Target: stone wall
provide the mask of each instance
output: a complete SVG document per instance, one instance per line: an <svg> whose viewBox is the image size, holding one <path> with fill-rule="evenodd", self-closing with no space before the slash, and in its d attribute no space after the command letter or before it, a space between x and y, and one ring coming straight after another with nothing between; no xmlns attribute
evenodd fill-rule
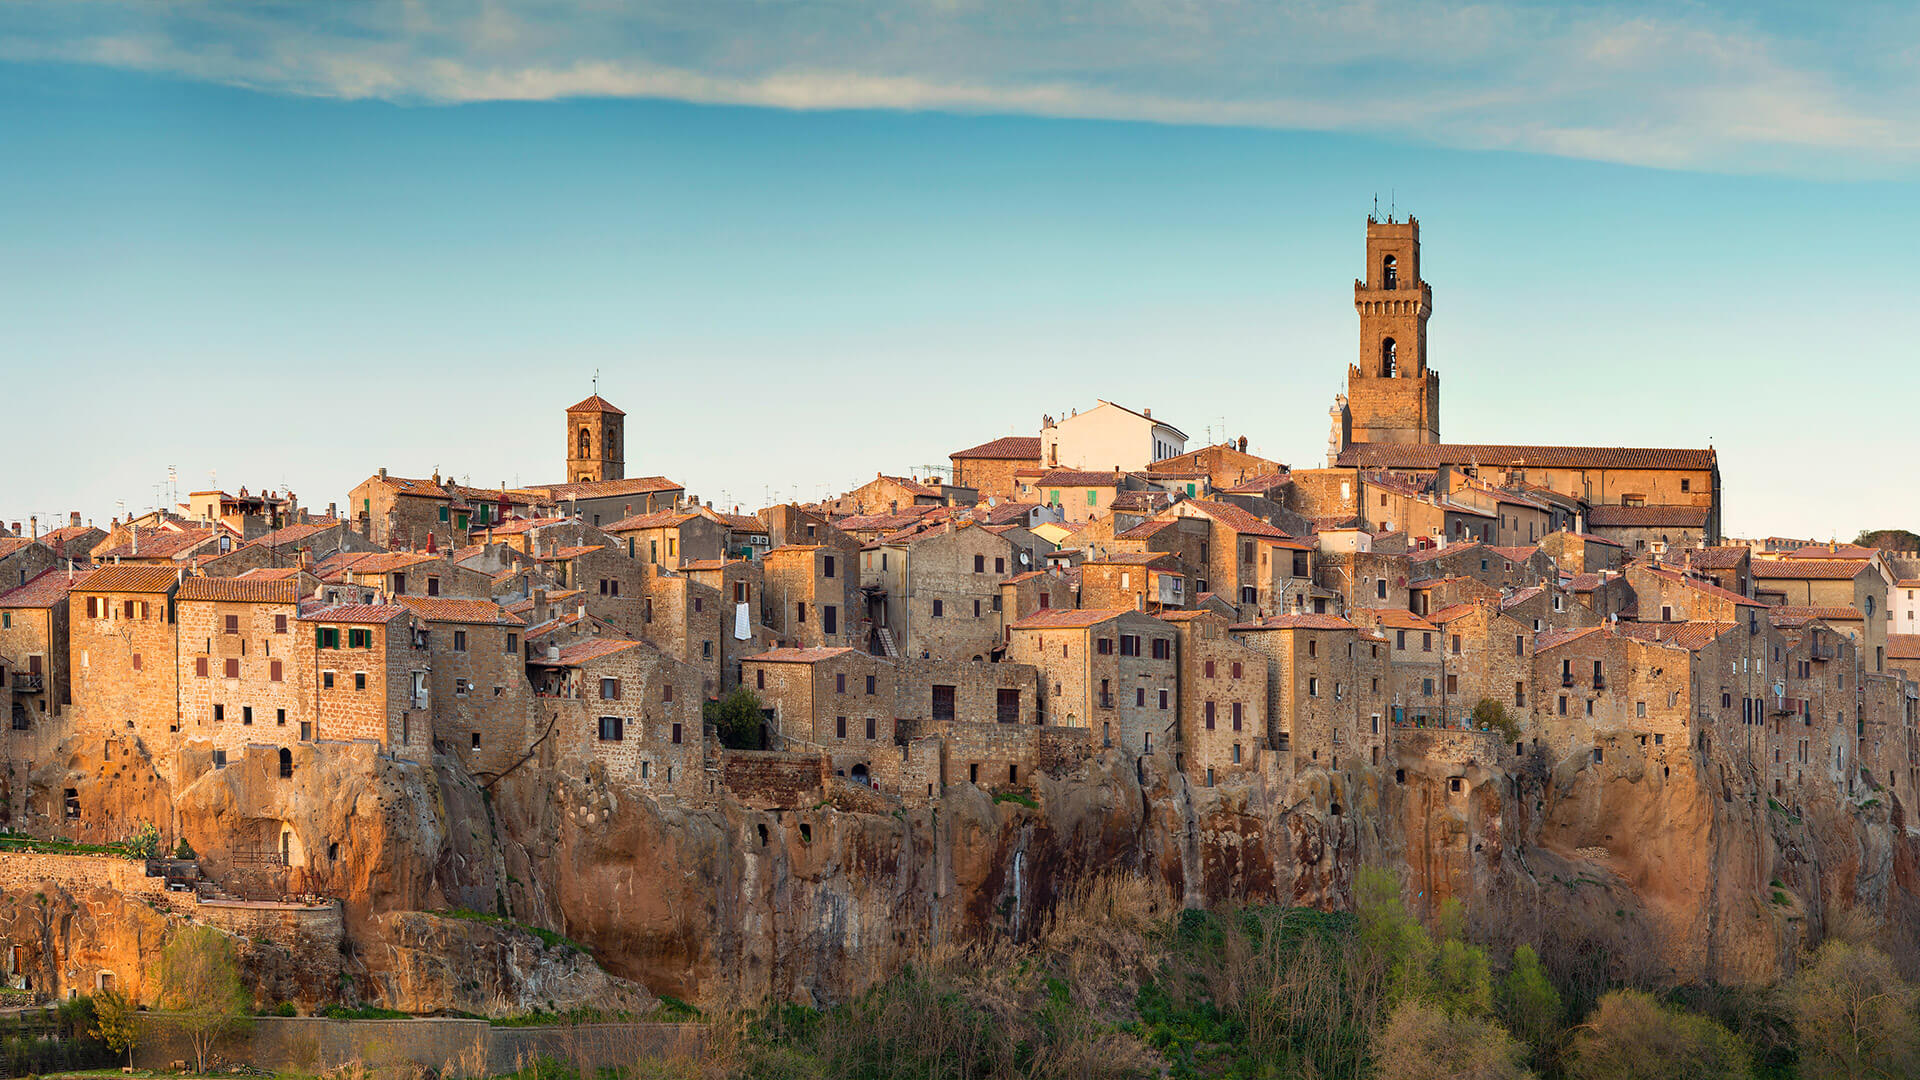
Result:
<svg viewBox="0 0 1920 1080"><path fill-rule="evenodd" d="M822 801L829 774L829 761L824 755L759 751L727 751L722 754L721 777L726 790L741 802L756 809L795 809L816 806Z"/></svg>
<svg viewBox="0 0 1920 1080"><path fill-rule="evenodd" d="M222 1062L241 1063L274 1072L313 1075L356 1064L378 1073L412 1074L418 1068L429 1068L447 1075L476 1077L507 1074L542 1057L558 1059L588 1074L603 1068L629 1068L642 1061L689 1055L698 1050L703 1028L694 1024L616 1023L547 1027L491 1027L486 1020L455 1018L344 1021L317 1017L259 1017L245 1033L230 1036L215 1051ZM143 1030L134 1058L141 1068L163 1069L193 1057L190 1044L160 1013L142 1015Z"/></svg>

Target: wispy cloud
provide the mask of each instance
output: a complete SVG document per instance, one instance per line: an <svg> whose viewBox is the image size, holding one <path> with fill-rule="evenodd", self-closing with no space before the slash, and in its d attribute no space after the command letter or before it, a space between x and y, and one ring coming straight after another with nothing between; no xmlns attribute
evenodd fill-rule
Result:
<svg viewBox="0 0 1920 1080"><path fill-rule="evenodd" d="M1920 75L1911 61L1920 15L1903 5L1857 4L1805 24L1789 13L1762 19L1748 5L1575 5L1498 0L1207 2L1200 0L867 0L803 3L774 0L666 0L638 6L592 0L498 3L481 0L416 0L368 4L136 3L11 3L0 27L0 59L110 65L279 93L429 103L633 96L793 109L917 109L1354 131L1474 148L1501 148L1676 168L1850 176L1908 176L1920 162Z"/></svg>

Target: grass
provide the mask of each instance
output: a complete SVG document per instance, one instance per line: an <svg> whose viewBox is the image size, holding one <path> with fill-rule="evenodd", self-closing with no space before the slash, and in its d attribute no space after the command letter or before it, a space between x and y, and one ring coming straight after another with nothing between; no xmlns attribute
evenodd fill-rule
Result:
<svg viewBox="0 0 1920 1080"><path fill-rule="evenodd" d="M330 1019L343 1020L373 1020L414 1019L413 1015L405 1012L371 1006L349 1007L335 1004L327 1006L320 1011L319 1015Z"/></svg>
<svg viewBox="0 0 1920 1080"><path fill-rule="evenodd" d="M994 794L993 799L994 804L1007 803L1014 803L1030 809L1038 809L1038 802L1030 793L1024 790L1017 791L1002 791Z"/></svg>
<svg viewBox="0 0 1920 1080"><path fill-rule="evenodd" d="M561 948L572 952L592 956L592 951L589 947L553 931L517 922L500 915L485 913L466 908L457 908L429 913L444 918L511 927L528 933L542 941L548 948Z"/></svg>
<svg viewBox="0 0 1920 1080"><path fill-rule="evenodd" d="M25 853L83 855L106 855L129 859L141 858L126 843L86 844L59 840L41 839L12 835L0 835L0 850Z"/></svg>

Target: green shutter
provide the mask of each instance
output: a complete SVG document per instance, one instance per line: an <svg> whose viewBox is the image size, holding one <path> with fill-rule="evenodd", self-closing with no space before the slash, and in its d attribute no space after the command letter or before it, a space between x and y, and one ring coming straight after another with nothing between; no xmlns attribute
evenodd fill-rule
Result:
<svg viewBox="0 0 1920 1080"><path fill-rule="evenodd" d="M439 509L438 515L440 521L444 522L449 520L449 508L443 504Z"/></svg>
<svg viewBox="0 0 1920 1080"><path fill-rule="evenodd" d="M1097 505L1097 489L1090 488L1087 492L1087 502L1089 506Z"/></svg>
<svg viewBox="0 0 1920 1080"><path fill-rule="evenodd" d="M1050 504L1055 505L1059 505L1061 500L1059 489L1055 489L1050 492Z"/></svg>

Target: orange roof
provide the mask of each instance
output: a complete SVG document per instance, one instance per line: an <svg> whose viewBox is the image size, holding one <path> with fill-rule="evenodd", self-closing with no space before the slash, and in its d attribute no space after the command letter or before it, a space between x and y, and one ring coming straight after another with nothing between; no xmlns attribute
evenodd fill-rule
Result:
<svg viewBox="0 0 1920 1080"><path fill-rule="evenodd" d="M1120 484L1122 474L1111 472L1101 472L1065 469L1053 469L1042 474L1037 482L1044 486L1075 487L1116 487Z"/></svg>
<svg viewBox="0 0 1920 1080"><path fill-rule="evenodd" d="M440 597L418 597L403 596L394 598L395 603L430 621L478 624L521 625L520 621L491 600L477 600Z"/></svg>
<svg viewBox="0 0 1920 1080"><path fill-rule="evenodd" d="M1616 628L1620 636L1693 650L1704 648L1737 625L1732 622L1697 621L1661 623L1621 622Z"/></svg>
<svg viewBox="0 0 1920 1080"><path fill-rule="evenodd" d="M1130 606L1101 609L1077 609L1069 608L1040 610L1011 625L1011 629L1084 629L1135 611Z"/></svg>
<svg viewBox="0 0 1920 1080"><path fill-rule="evenodd" d="M1828 543L1808 545L1791 552L1788 557L1796 559L1820 559L1831 558L1865 560L1882 553L1879 549L1849 543L1845 544Z"/></svg>
<svg viewBox="0 0 1920 1080"><path fill-rule="evenodd" d="M1588 527L1653 527L1704 528L1710 515L1710 508L1686 505L1649 505L1635 506L1613 505L1597 505L1591 507L1587 515Z"/></svg>
<svg viewBox="0 0 1920 1080"><path fill-rule="evenodd" d="M343 623L384 624L407 614L407 609L402 606L348 603L334 605L305 612L297 617L302 621Z"/></svg>
<svg viewBox="0 0 1920 1080"><path fill-rule="evenodd" d="M70 589L79 587L90 576L91 570L75 573L71 582L65 569L49 569L23 584L0 594L0 608L16 609L53 607L66 598Z"/></svg>
<svg viewBox="0 0 1920 1080"><path fill-rule="evenodd" d="M536 665L557 666L576 666L641 646L642 642L636 640L609 638L592 638L574 642L560 648L557 656L536 656L529 662Z"/></svg>
<svg viewBox="0 0 1920 1080"><path fill-rule="evenodd" d="M701 516L690 511L677 509L669 509L629 516L604 527L604 531L611 533L616 532L676 526L696 517Z"/></svg>
<svg viewBox="0 0 1920 1080"><path fill-rule="evenodd" d="M75 589L90 592L162 593L171 590L178 582L178 573L173 567L129 564L116 564L100 567L82 584L75 584Z"/></svg>
<svg viewBox="0 0 1920 1080"><path fill-rule="evenodd" d="M543 486L550 498L557 500L586 500L634 494L654 493L685 490L681 485L666 478L656 476L592 482L568 483Z"/></svg>
<svg viewBox="0 0 1920 1080"><path fill-rule="evenodd" d="M1480 444L1419 444L1355 443L1340 454L1336 463L1342 467L1365 467L1435 469L1442 465L1471 465L1510 468L1597 468L1705 471L1716 468L1717 459L1714 449L1691 449Z"/></svg>
<svg viewBox="0 0 1920 1080"><path fill-rule="evenodd" d="M1751 574L1757 579L1810 580L1845 580L1854 578L1868 566L1867 561L1846 559L1812 559L1787 558L1753 560Z"/></svg>
<svg viewBox="0 0 1920 1080"><path fill-rule="evenodd" d="M182 601L201 601L293 604L299 599L297 582L291 579L275 580L235 578L188 577L181 584L176 597Z"/></svg>
<svg viewBox="0 0 1920 1080"><path fill-rule="evenodd" d="M1736 605L1766 608L1772 605L1697 579L1691 578L1677 572L1649 566L1641 568L1646 572L1656 577L1682 585L1709 597L1722 600Z"/></svg>
<svg viewBox="0 0 1920 1080"><path fill-rule="evenodd" d="M1588 627L1546 632L1536 635L1534 644L1536 654L1563 645L1591 634L1603 632L1603 626Z"/></svg>
<svg viewBox="0 0 1920 1080"><path fill-rule="evenodd" d="M1401 629L1430 630L1435 629L1434 624L1422 617L1406 609L1394 608L1356 608L1356 614L1362 617L1362 621L1369 621L1377 625Z"/></svg>
<svg viewBox="0 0 1920 1080"><path fill-rule="evenodd" d="M567 409L568 414L583 412L595 412L621 416L625 415L623 411L614 406L596 393Z"/></svg>
<svg viewBox="0 0 1920 1080"><path fill-rule="evenodd" d="M1236 631L1250 631L1278 629L1351 630L1356 629L1355 624L1342 617L1328 614L1300 613L1296 614L1275 616L1249 622L1235 624L1229 628Z"/></svg>
<svg viewBox="0 0 1920 1080"><path fill-rule="evenodd" d="M809 663L857 653L854 649L847 647L819 647L817 648L778 648L744 658L744 662L805 663Z"/></svg>
<svg viewBox="0 0 1920 1080"><path fill-rule="evenodd" d="M948 455L953 459L1031 460L1037 462L1041 456L1041 439L1036 436L1006 436Z"/></svg>
<svg viewBox="0 0 1920 1080"><path fill-rule="evenodd" d="M1920 634L1889 634L1886 638L1886 654L1889 659L1920 659ZM0 597L0 604L4 604L4 597Z"/></svg>

